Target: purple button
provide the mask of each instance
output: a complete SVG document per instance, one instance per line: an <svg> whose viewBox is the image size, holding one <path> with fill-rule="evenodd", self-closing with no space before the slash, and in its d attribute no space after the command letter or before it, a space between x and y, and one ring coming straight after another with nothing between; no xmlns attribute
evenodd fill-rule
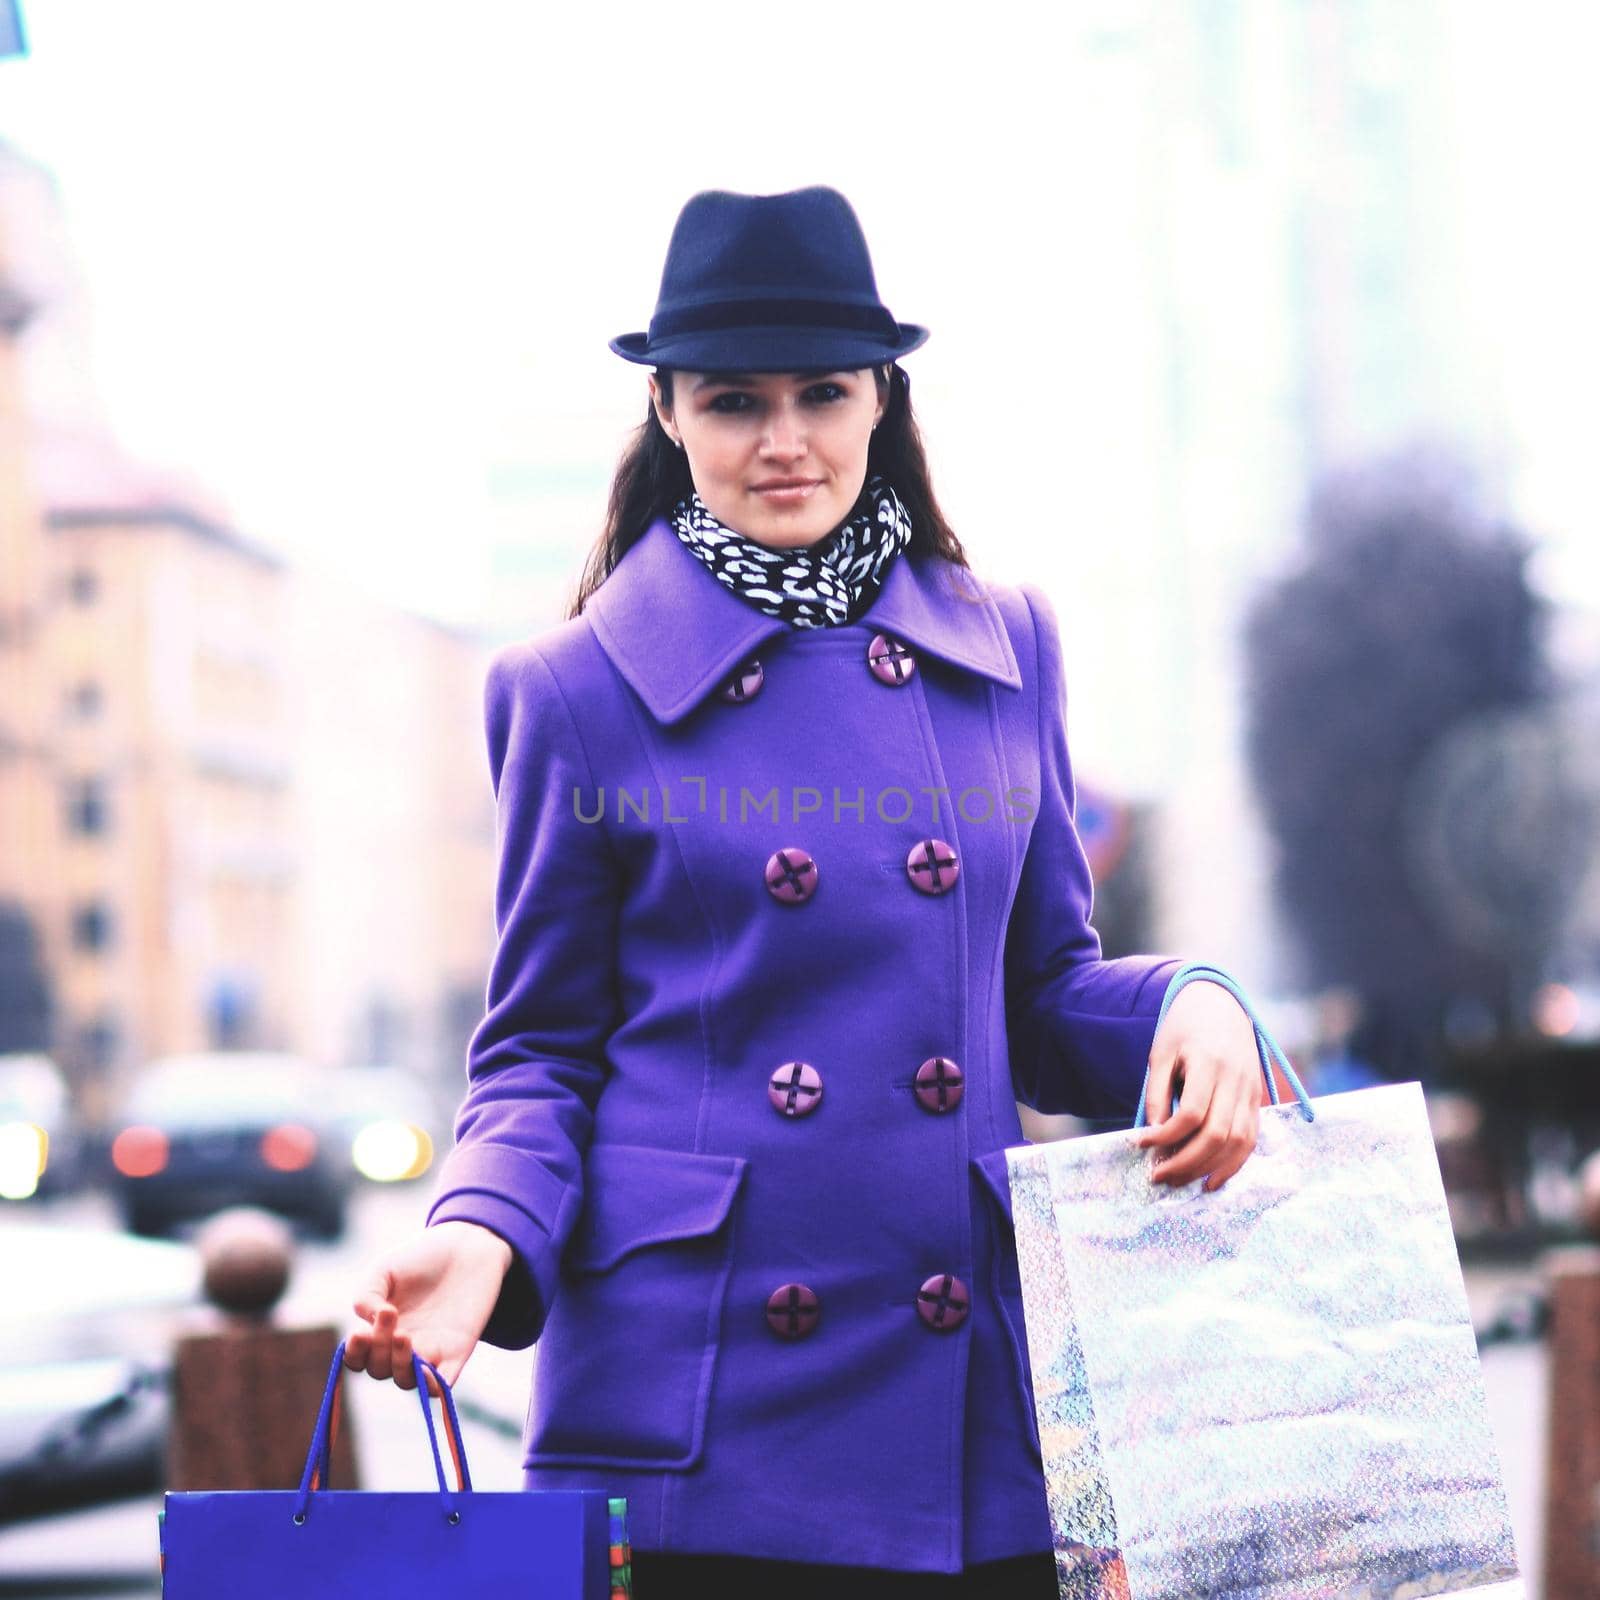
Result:
<svg viewBox="0 0 1600 1600"><path fill-rule="evenodd" d="M953 849L944 841L937 839L925 839L913 846L907 857L906 869L911 882L919 891L931 895L941 894L953 887L959 875L959 863Z"/></svg>
<svg viewBox="0 0 1600 1600"><path fill-rule="evenodd" d="M784 1064L771 1075L768 1091L770 1102L777 1111L791 1117L807 1115L816 1108L823 1090L819 1074L808 1062L795 1061Z"/></svg>
<svg viewBox="0 0 1600 1600"><path fill-rule="evenodd" d="M963 1280L948 1274L939 1274L928 1278L922 1285L917 1294L917 1312L927 1326L938 1331L949 1331L959 1326L967 1317L971 1298Z"/></svg>
<svg viewBox="0 0 1600 1600"><path fill-rule="evenodd" d="M894 686L904 685L916 672L916 661L909 647L894 637L879 632L870 642L867 657L869 668L881 682Z"/></svg>
<svg viewBox="0 0 1600 1600"><path fill-rule="evenodd" d="M802 1284L790 1283L780 1287L769 1296L766 1307L767 1320L773 1331L781 1337L792 1340L803 1338L815 1330L820 1314L818 1298L810 1288Z"/></svg>
<svg viewBox="0 0 1600 1600"><path fill-rule="evenodd" d="M766 864L765 879L768 889L776 899L784 903L798 903L809 899L817 888L818 870L812 857L805 851L797 847L785 847L774 852Z"/></svg>
<svg viewBox="0 0 1600 1600"><path fill-rule="evenodd" d="M764 681L764 672L759 660L752 658L742 664L720 691L722 700L734 703L744 703L759 693Z"/></svg>
<svg viewBox="0 0 1600 1600"><path fill-rule="evenodd" d="M915 1079L915 1093L918 1101L925 1109L937 1113L953 1110L960 1102L964 1093L964 1075L959 1065L950 1058L934 1057L924 1061L918 1069Z"/></svg>

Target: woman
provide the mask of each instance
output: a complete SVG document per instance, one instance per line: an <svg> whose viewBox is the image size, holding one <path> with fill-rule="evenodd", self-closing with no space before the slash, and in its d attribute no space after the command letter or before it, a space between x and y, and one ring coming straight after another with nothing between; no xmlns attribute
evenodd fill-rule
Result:
<svg viewBox="0 0 1600 1600"><path fill-rule="evenodd" d="M409 1386L413 1347L454 1380L476 1342L539 1348L526 1442L525 1487L596 1487L627 1497L638 1594L801 1594L822 1582L871 1594L1056 1594L1003 1150L1022 1141L1016 1099L1046 1111L1128 1119L1148 1071L1156 1181L1221 1185L1254 1148L1261 1080L1251 1020L1222 986L1187 983L1154 1031L1176 959L1104 959L1088 918L1093 885L1075 828L1057 625L1040 591L978 583L936 503L899 360L928 337L881 305L860 224L842 194L816 186L782 195L696 194L675 225L651 329L611 341L623 358L653 367L647 419L617 469L606 528L566 622L496 657L487 689L488 747L500 812L499 940L457 1127L423 1237L382 1261L359 1299L348 1365Z"/></svg>

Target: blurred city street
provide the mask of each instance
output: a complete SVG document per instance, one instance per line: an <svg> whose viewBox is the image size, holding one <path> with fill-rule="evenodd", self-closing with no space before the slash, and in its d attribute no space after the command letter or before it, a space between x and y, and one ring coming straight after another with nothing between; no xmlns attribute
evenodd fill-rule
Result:
<svg viewBox="0 0 1600 1600"><path fill-rule="evenodd" d="M500 1268L475 1224L575 1274L541 1358L553 1405L536 1432L553 1459L665 1460L687 1516L660 1538L855 1564L1026 1543L1026 1464L971 1429L965 1470L941 1470L950 1390L901 1341L905 1299L887 1278L877 1357L818 1340L774 1383L702 1338L746 1283L784 1338L819 1327L823 1283L875 1283L842 1253L905 1241L928 1257L916 1311L942 1337L985 1302L956 1273L966 1185L995 1222L1016 1127L1030 1143L1103 1131L1170 1099L1207 1123L1197 1149L1243 1153L1244 1081L1326 1098L1421 1085L1435 1244L1456 1239L1527 1600L1600 1600L1600 541L1588 393L1600 235L1577 204L1600 133L1597 7L1125 0L964 12L822 5L801 51L786 18L747 6L563 8L456 7L447 27L400 26L367 0L230 8L198 0L0 0L0 1599L159 1594L158 1484L297 1487L328 1365L379 1258L445 1220L392 1290L402 1315L478 1309ZM1119 1292L1082 1322L1137 1375L1118 1394L1169 1399L1146 1356L1291 1417L1283 1456L1241 1408L1151 1493L1173 1531L1152 1537L1122 1473L1104 1526L1083 1508L1084 1411L1059 1410L1052 1538L1145 1595L1297 1594L1387 1525L1395 1593L1443 1593L1508 1563L1450 1262L1366 1207L1396 1144L1350 1146L1351 1193L1273 1212L1264 1278L1307 1300L1305 1340L1139 1247L1118 1254L1181 1316L1227 1311L1231 1345L1148 1318L1148 1347L1118 1336ZM435 1462L414 1392L349 1373L330 1488L433 1493ZM535 1352L479 1345L455 1387L475 1489L517 1492ZM759 82L764 138L737 107L666 140L660 98L615 92L622 37L669 82ZM968 1386L987 1406L1079 1283L1063 1274L1006 1338L975 1316ZM1111 1416L1088 1360L1052 1366L1105 1439L1170 1460L1183 1413ZM831 25L843 50L896 65L889 130L857 99L811 114ZM1379 1374L1341 1480L1288 1392L1324 1427L1349 1370ZM971 1249L965 1269L1042 1282L1026 1251ZM1326 1344L1364 1299L1397 1338ZM1143 1549L1170 1548L1205 1577L1141 1575ZM783 1473L781 1516L751 1511L766 1471ZM1341 1278L1278 1269L1343 1256Z"/></svg>
<svg viewBox="0 0 1600 1600"><path fill-rule="evenodd" d="M61 1595L93 1597L158 1594L156 1524L159 1495L0 1529L0 1596L6 1600ZM1529 1600L1538 1596L1547 1401L1545 1346L1531 1342L1496 1344L1484 1352L1483 1371L1523 1571L1529 1580ZM279 1321L290 1326L331 1322L343 1333L355 1321L348 1304L366 1264L420 1223L426 1206L420 1189L364 1188L351 1208L348 1236L336 1244L304 1243ZM387 1384L353 1382L348 1391L364 1489L420 1490L432 1483L432 1463L413 1394L402 1395ZM459 1401L518 1422L526 1407L533 1351L507 1352L482 1344L455 1386ZM517 1490L521 1481L518 1444L500 1431L464 1416L463 1428L475 1489ZM1471 1267L1465 1275L1475 1326L1486 1326L1506 1297L1538 1285L1539 1273L1532 1267ZM47 1213L64 1222L114 1224L114 1217L102 1198L91 1196L57 1202ZM308 1444L313 1417L305 1418Z"/></svg>
<svg viewBox="0 0 1600 1600"><path fill-rule="evenodd" d="M151 1496L0 1529L0 1597L158 1594L156 1516L161 1496ZM420 1224L426 1209L424 1186L371 1187L361 1190L351 1204L347 1235L335 1244L303 1241L278 1321L286 1327L332 1323L343 1336L357 1321L349 1305L365 1265ZM365 1380L348 1384L346 1414L355 1430L363 1489L426 1489L433 1481L432 1460L414 1394ZM482 1344L454 1388L461 1405L477 1405L520 1424L527 1404L532 1352L507 1352ZM463 1432L475 1490L517 1490L521 1483L518 1443L463 1417ZM102 1196L88 1195L60 1201L40 1211L63 1224L117 1226L114 1214ZM304 1418L307 1443L316 1417Z"/></svg>

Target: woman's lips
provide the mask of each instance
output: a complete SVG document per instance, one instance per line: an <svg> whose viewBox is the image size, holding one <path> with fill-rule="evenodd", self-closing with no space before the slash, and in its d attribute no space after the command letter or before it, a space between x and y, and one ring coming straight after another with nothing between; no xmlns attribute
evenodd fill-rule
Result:
<svg viewBox="0 0 1600 1600"><path fill-rule="evenodd" d="M796 505L804 502L818 485L814 481L803 484L765 488L757 487L753 491L773 504L782 505Z"/></svg>

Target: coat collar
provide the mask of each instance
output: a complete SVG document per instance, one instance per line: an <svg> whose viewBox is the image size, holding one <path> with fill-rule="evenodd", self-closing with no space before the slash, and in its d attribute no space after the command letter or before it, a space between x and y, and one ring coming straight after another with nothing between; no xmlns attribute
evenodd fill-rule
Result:
<svg viewBox="0 0 1600 1600"><path fill-rule="evenodd" d="M771 638L793 631L791 623L758 611L715 578L682 543L666 519L657 518L588 600L584 613L613 664L661 723L677 722ZM875 602L856 622L895 636L944 661L1016 690L1022 679L997 603L969 571L932 555L904 552L891 562ZM973 598L965 599L948 592L956 584Z"/></svg>

